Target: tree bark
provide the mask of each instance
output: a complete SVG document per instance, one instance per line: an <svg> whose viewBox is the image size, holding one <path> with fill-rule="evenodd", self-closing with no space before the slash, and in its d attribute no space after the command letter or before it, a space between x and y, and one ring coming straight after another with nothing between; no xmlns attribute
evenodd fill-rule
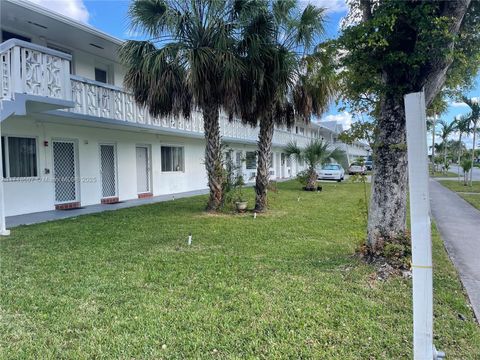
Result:
<svg viewBox="0 0 480 360"><path fill-rule="evenodd" d="M432 142L432 174L436 173L435 172L435 143L436 127L437 115L434 115L433 119Z"/></svg>
<svg viewBox="0 0 480 360"><path fill-rule="evenodd" d="M460 168L461 164L462 146L462 132L460 132L459 135L459 148L458 155L457 170L458 178L460 178Z"/></svg>
<svg viewBox="0 0 480 360"><path fill-rule="evenodd" d="M399 96L386 95L385 99L381 101L380 114L378 121L378 134L377 143L373 150L374 159L376 166L373 179L370 206L368 215L367 244L372 253L382 249L385 242L405 234L406 226L407 202L407 160L406 137L406 122L403 98Z"/></svg>
<svg viewBox="0 0 480 360"><path fill-rule="evenodd" d="M476 139L477 125L477 121L479 120L476 120L474 124L473 135L472 154L472 166L470 172L470 186L473 186L473 174L475 155Z"/></svg>
<svg viewBox="0 0 480 360"><path fill-rule="evenodd" d="M210 194L207 206L207 211L217 211L223 205L223 185L224 179L221 157L221 142L219 120L219 107L215 105L208 105L203 109L204 127L204 134L206 142L205 157L205 165L208 177L208 185L210 190Z"/></svg>
<svg viewBox="0 0 480 360"><path fill-rule="evenodd" d="M314 168L309 168L308 171L309 174L307 186L306 185L307 190L315 190L316 188L318 176L317 173Z"/></svg>
<svg viewBox="0 0 480 360"><path fill-rule="evenodd" d="M452 56L441 58L431 57L429 63L430 71L426 77L424 87L426 104L427 108L443 86L445 82L448 70L453 61L453 57ZM459 33L466 13L472 0L452 0L445 2L442 16L443 16L452 20L450 24L449 33L455 35ZM445 48L453 52L455 43L453 39Z"/></svg>
<svg viewBox="0 0 480 360"><path fill-rule="evenodd" d="M267 190L269 182L269 173L271 153L271 147L273 139L274 129L274 124L273 117L269 116L270 117L261 119L258 143L258 152L257 150L258 158L256 180L255 190L256 192L256 196L255 211L260 212L264 212L267 208Z"/></svg>

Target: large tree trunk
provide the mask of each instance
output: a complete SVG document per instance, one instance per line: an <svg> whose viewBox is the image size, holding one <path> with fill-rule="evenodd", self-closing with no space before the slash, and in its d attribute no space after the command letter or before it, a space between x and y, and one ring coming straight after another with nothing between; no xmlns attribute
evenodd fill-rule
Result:
<svg viewBox="0 0 480 360"><path fill-rule="evenodd" d="M259 136L258 141L258 158L256 179L256 183L255 187L256 195L255 211L262 212L267 209L267 191L269 180L269 173L271 153L271 148L274 131L274 122L272 117L261 119Z"/></svg>
<svg viewBox="0 0 480 360"><path fill-rule="evenodd" d="M373 177L372 191L368 219L368 239L367 243L370 251L375 252L382 250L385 242L405 234L406 227L407 195L407 160L406 137L406 123L403 99L399 96L395 97L387 95L381 104L380 115L378 119L378 136L374 151L375 173Z"/></svg>
<svg viewBox="0 0 480 360"><path fill-rule="evenodd" d="M205 165L208 177L208 185L210 190L210 194L207 206L207 211L216 211L223 205L223 186L224 178L222 165L221 142L219 122L219 110L218 106L212 105L208 105L203 109L204 125L204 134L206 142L205 157Z"/></svg>

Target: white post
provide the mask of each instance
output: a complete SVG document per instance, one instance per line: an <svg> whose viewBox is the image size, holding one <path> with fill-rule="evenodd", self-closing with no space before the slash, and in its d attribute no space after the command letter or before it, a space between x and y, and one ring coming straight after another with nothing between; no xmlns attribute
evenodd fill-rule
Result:
<svg viewBox="0 0 480 360"><path fill-rule="evenodd" d="M428 174L428 151L426 137L426 116L424 92L407 94L404 98L405 104L408 157L408 168L412 247L413 297L413 322L414 332L413 343L415 360L422 360L437 359L443 355L436 352L433 345L433 299L431 231Z"/></svg>
<svg viewBox="0 0 480 360"><path fill-rule="evenodd" d="M10 231L6 229L5 213L4 202L3 179L3 165L1 160L0 163L0 236L6 236L10 235ZM0 145L0 159L2 159L2 149ZM1 138L1 128L0 130L0 140Z"/></svg>

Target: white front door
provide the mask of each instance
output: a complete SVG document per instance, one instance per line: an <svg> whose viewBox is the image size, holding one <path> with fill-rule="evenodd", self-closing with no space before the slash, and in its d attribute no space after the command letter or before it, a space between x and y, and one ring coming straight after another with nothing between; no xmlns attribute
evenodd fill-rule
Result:
<svg viewBox="0 0 480 360"><path fill-rule="evenodd" d="M117 194L116 166L116 158L115 145L111 144L101 144L100 147L101 183L102 185L102 198L115 197Z"/></svg>
<svg viewBox="0 0 480 360"><path fill-rule="evenodd" d="M76 164L76 145L74 141L53 141L53 170L55 189L55 203L58 204L73 202L78 200Z"/></svg>
<svg viewBox="0 0 480 360"><path fill-rule="evenodd" d="M137 182L137 193L141 194L142 193L146 193L151 191L150 186L149 170L150 168L149 149L145 146L136 146L136 160Z"/></svg>

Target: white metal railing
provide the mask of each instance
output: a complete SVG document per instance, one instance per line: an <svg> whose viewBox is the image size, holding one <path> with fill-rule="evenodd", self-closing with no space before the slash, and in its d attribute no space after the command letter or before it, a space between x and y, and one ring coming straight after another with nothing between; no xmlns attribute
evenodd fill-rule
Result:
<svg viewBox="0 0 480 360"><path fill-rule="evenodd" d="M203 134L203 120L201 114L197 113L193 113L190 119L167 117L160 118L152 117L146 109L138 105L134 100L133 96L119 87L98 82L72 75L71 79L72 99L74 103L74 107L69 111L91 116L108 118L123 121L156 126L183 132L196 133ZM239 120L229 121L227 115L220 115L220 129L222 137L241 140L256 141L258 138L258 128L254 128L242 124ZM295 134L285 130L276 129L273 140L274 144L286 144L290 141L296 141L298 145L303 146L307 144L310 138L306 136Z"/></svg>
<svg viewBox="0 0 480 360"><path fill-rule="evenodd" d="M0 69L1 73L0 86L0 99L5 99L9 100L14 99L15 93L36 95L67 100L71 100L71 92L69 76L71 56L67 54L38 45L16 39L10 39L0 45Z"/></svg>
<svg viewBox="0 0 480 360"><path fill-rule="evenodd" d="M165 117L161 118L152 117L145 108L138 105L131 94L119 87L102 83L70 74L71 55L45 47L16 39L10 39L0 45L0 100L5 99L10 100L14 99L16 93L28 94L61 99L74 102L74 107L66 110L72 112L89 116L106 118L126 122L146 125L173 130L184 133L196 133L199 137L203 132L203 119L200 113L194 113L189 120L182 118ZM242 124L239 120L229 121L227 115L220 115L220 134L225 138L236 140L244 140L253 142L258 139L258 129ZM273 143L277 145L285 145L291 141L295 141L300 146L304 146L311 141L311 137L294 133L282 127L276 127L273 139Z"/></svg>

